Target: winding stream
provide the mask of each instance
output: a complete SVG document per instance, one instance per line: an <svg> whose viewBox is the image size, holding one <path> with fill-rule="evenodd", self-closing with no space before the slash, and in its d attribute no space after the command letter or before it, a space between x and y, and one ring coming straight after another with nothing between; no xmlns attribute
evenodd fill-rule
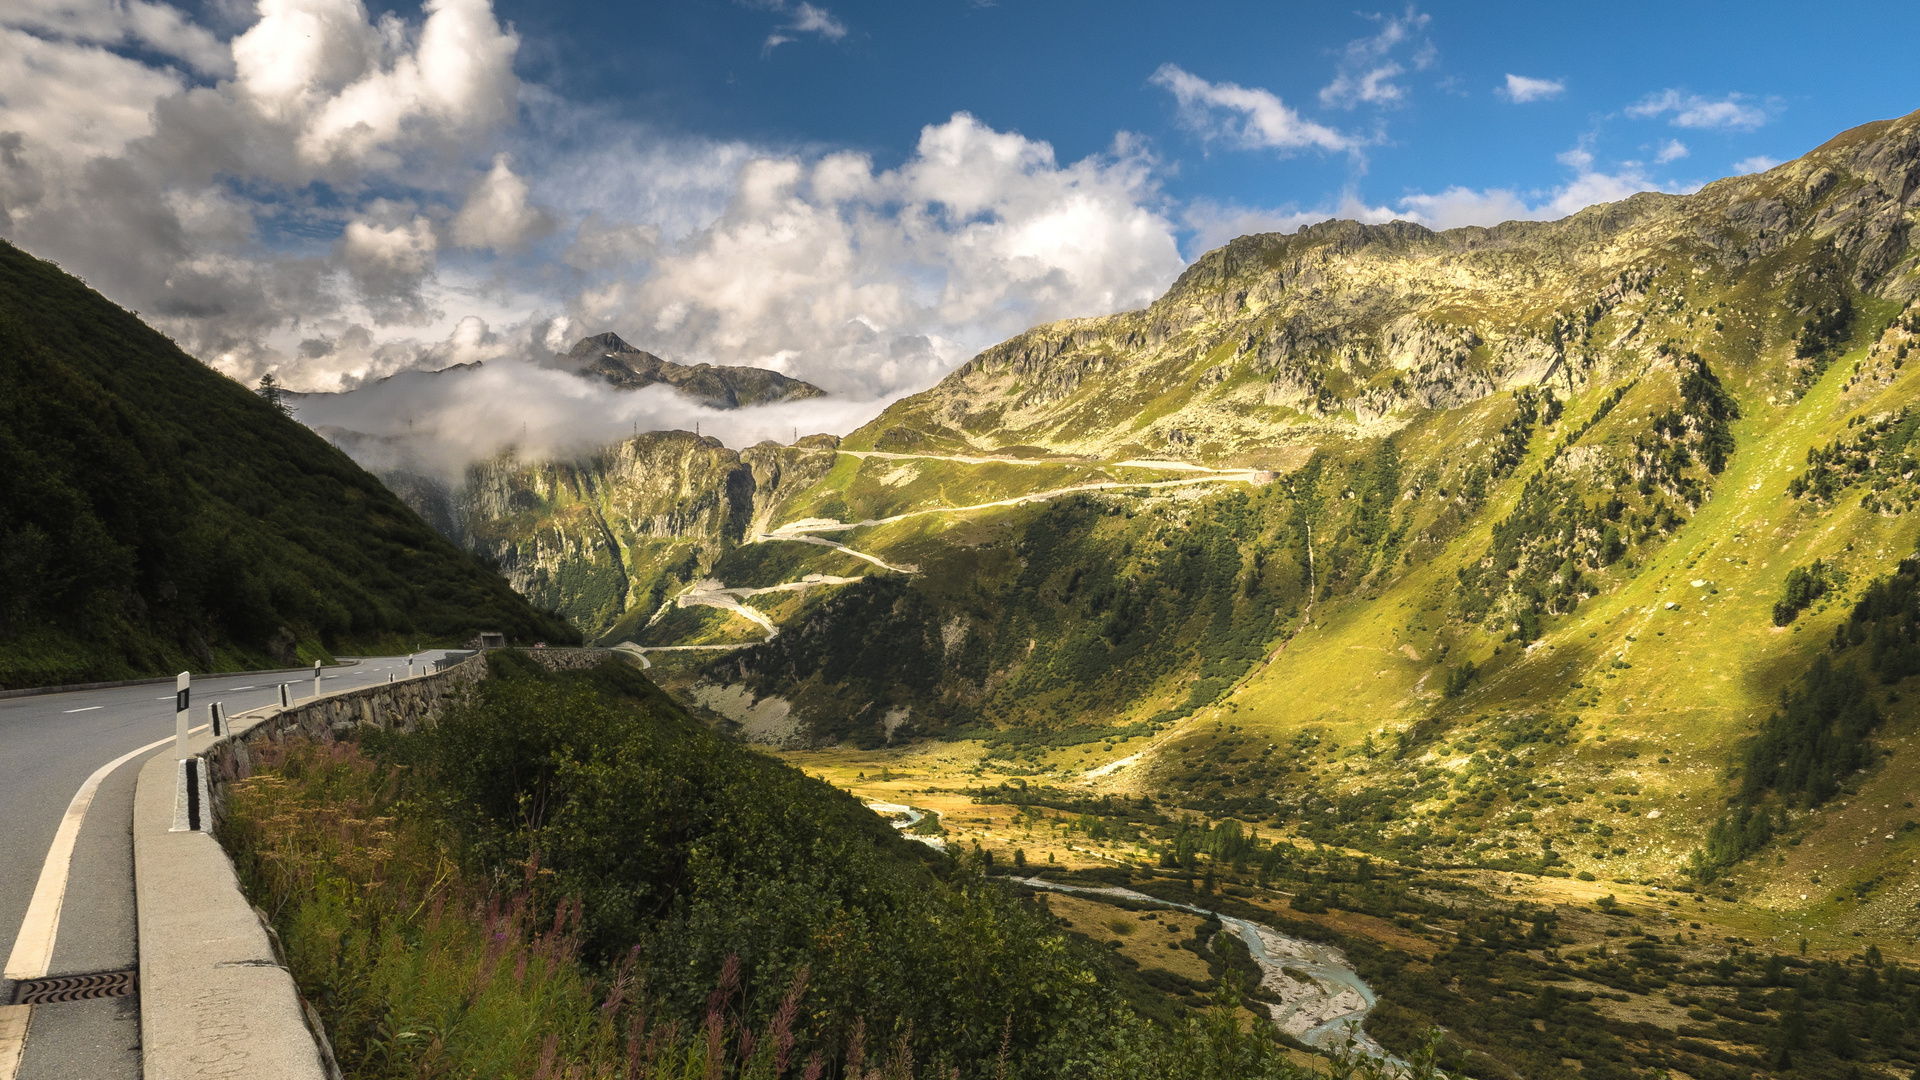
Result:
<svg viewBox="0 0 1920 1080"><path fill-rule="evenodd" d="M1265 925L1214 912L1201 907L1162 899L1126 888L1076 886L1053 883L1037 877L1013 877L1014 881L1036 888L1063 892L1112 896L1212 917L1239 937L1263 972L1261 985L1282 999L1280 1003L1264 1002L1277 1028L1323 1051L1340 1049L1351 1033L1359 1052L1397 1064L1401 1063L1362 1030L1361 1024L1378 999L1369 986L1352 970L1342 952L1336 948L1287 936Z"/></svg>
<svg viewBox="0 0 1920 1080"><path fill-rule="evenodd" d="M1370 987L1355 973L1340 949L1284 935L1268 926L1180 902L1166 900L1126 888L1081 886L1054 883L1040 877L1013 877L1009 879L1036 889L1109 896L1216 918L1245 944L1263 974L1260 985L1281 999L1279 1003L1263 1002L1277 1028L1315 1048L1331 1051L1344 1047L1350 1035L1358 1052L1397 1065L1404 1065L1362 1030L1362 1023L1378 999ZM924 818L924 813L904 804L873 802L865 805L883 816L900 815L892 824L910 838L944 849L944 841L938 837L920 837L904 832Z"/></svg>
<svg viewBox="0 0 1920 1080"><path fill-rule="evenodd" d="M900 830L907 839L922 843L937 850L945 850L945 839L939 836L920 836L907 831L924 819L925 814L911 807L901 804L875 802L866 804L869 809L883 816L890 815L904 815L904 820L896 820L890 823L896 830Z"/></svg>

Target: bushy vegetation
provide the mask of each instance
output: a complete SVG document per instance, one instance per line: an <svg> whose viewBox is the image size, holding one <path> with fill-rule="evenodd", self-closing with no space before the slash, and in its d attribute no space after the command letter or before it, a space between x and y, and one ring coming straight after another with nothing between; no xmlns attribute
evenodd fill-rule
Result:
<svg viewBox="0 0 1920 1080"><path fill-rule="evenodd" d="M1827 446L1808 449L1806 470L1793 478L1788 489L1792 496L1831 506L1844 492L1857 487L1866 487L1860 505L1875 513L1903 513L1920 503L1920 488L1915 487L1914 474L1920 466L1910 449L1915 435L1920 432L1920 412L1908 407L1873 419L1857 415L1849 420L1848 434L1834 438Z"/></svg>
<svg viewBox="0 0 1920 1080"><path fill-rule="evenodd" d="M249 895L273 918L302 991L318 1006L349 1077L604 1077L909 1080L913 1076L1130 1080L1301 1079L1268 1029L1243 1029L1230 980L1207 1007L1155 1029L1123 1006L1104 958L1063 936L1043 909L984 876L967 859L939 857L901 838L845 794L705 732L636 673L616 666L556 677L496 653L494 675L428 732L370 737L359 744L261 744L252 776L235 779L221 829ZM1379 1077L1378 1064L1345 1060L1348 1075ZM1216 956L1225 970L1247 966L1228 949Z"/></svg>
<svg viewBox="0 0 1920 1080"><path fill-rule="evenodd" d="M202 365L161 335L53 266L0 242L0 647L0 688L52 684L196 669L263 667L315 658L321 649L411 647L422 638L454 643L480 630L499 630L518 640L578 641L562 619L535 611L498 576L453 546L352 461L251 391Z"/></svg>
<svg viewBox="0 0 1920 1080"><path fill-rule="evenodd" d="M1563 1075L1576 1061L1581 1072L1619 1080L1676 1071L1707 1080L1738 1080L1756 1071L1809 1080L1848 1080L1877 1068L1904 1071L1920 1061L1920 970L1885 960L1874 947L1848 960L1828 960L1754 950L1751 942L1733 938L1717 941L1673 921L1660 934L1611 895L1584 911L1505 902L1456 880L1426 877L1405 868L1279 842L1249 858L1261 877L1214 863L1211 872L1112 869L1048 874L1054 880L1125 886L1136 892L1258 922L1295 937L1337 945L1381 998L1365 1024L1369 1034L1404 1056L1422 1047L1427 1058L1463 1075L1490 1079ZM1387 921L1424 940L1432 955L1418 958L1369 937L1340 933L1328 924L1355 914ZM1684 1017L1678 1025L1624 1018L1615 1004ZM1209 970L1223 983L1234 960L1213 952ZM1195 941L1179 946L1210 955L1204 923ZM1194 990L1161 977L1168 993L1191 1000ZM1124 911L1151 910L1144 904L1116 899L1111 906Z"/></svg>
<svg viewBox="0 0 1920 1080"><path fill-rule="evenodd" d="M1840 582L1831 581L1829 575L1837 570L1822 560L1816 559L1809 566L1792 568L1784 580L1782 598L1773 606L1773 621L1775 626L1786 626L1792 623L1802 611L1828 592L1830 585L1844 583L1843 571Z"/></svg>
<svg viewBox="0 0 1920 1080"><path fill-rule="evenodd" d="M1550 451L1541 467L1526 479L1513 512L1494 525L1488 549L1479 560L1458 570L1457 604L1463 618L1489 621L1490 628L1524 644L1542 636L1545 618L1568 613L1607 583L1599 575L1636 547L1662 539L1685 523L1683 511L1704 501L1707 479L1723 470L1734 443L1729 423L1739 415L1737 405L1701 357L1690 353L1675 357L1679 405L1652 417L1632 442L1630 459L1612 463L1611 490L1601 495L1587 478L1557 467L1576 442L1610 415L1631 387L1621 387L1604 397L1587 420ZM1559 412L1548 391L1542 401L1523 400L1521 418L1538 415L1547 423Z"/></svg>

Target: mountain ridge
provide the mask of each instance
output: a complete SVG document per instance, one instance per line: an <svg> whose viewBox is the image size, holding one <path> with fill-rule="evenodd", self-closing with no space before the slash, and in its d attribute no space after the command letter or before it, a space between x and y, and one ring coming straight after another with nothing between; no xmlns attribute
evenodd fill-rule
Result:
<svg viewBox="0 0 1920 1080"><path fill-rule="evenodd" d="M1517 222L1436 232L1404 220L1378 225L1333 221L1286 234L1242 237L1199 258L1147 310L1043 325L984 351L927 392L904 399L848 438L849 446L878 449L963 449L978 452L1009 444L1032 445L1062 453L1232 455L1307 432L1357 431L1423 407L1458 405L1498 390L1536 383L1561 365L1570 388L1627 350L1643 361L1649 347L1596 346L1584 338L1632 289L1679 260L1715 255L1736 270L1776 254L1780 237L1796 229L1851 263L1855 288L1903 301L1919 289L1906 239L1920 147L1915 116L1857 126L1800 159L1757 175L1719 180L1688 196L1643 193L1553 222ZM1268 413L1291 409L1297 423L1275 422ZM1706 215L1699 225L1675 219L1698 210ZM1840 188L1836 165L1851 174ZM1549 257L1572 268L1541 265ZM1784 338L1771 326L1770 346Z"/></svg>
<svg viewBox="0 0 1920 1080"><path fill-rule="evenodd" d="M682 365L631 346L615 333L609 332L580 339L564 357L580 374L597 376L618 389L635 389L662 383L713 407L727 409L756 406L823 396L825 392L811 384L768 369L748 366Z"/></svg>

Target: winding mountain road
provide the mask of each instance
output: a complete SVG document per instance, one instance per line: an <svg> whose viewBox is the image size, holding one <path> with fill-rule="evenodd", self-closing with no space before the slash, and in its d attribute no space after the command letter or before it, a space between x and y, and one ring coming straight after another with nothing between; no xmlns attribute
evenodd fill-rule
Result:
<svg viewBox="0 0 1920 1080"><path fill-rule="evenodd" d="M1257 486L1271 481L1273 473L1252 469L1218 469L1186 462L1134 458L1107 466L1204 473L1208 475L1171 480L1130 482L1112 481L1073 485L988 502L954 507L934 507L854 522L822 518L803 518L751 536L750 543L797 542L835 549L888 571L912 575L920 573L917 565L889 563L880 557L816 535L894 523L932 514L950 514L1044 502L1062 496L1104 490L1149 490L1219 483L1246 483ZM862 578L837 578L814 574L802 580L759 589L731 588L711 578L691 585L671 601L672 607L709 606L730 611L769 631L764 641L771 641L780 631L766 614L740 601L762 593L803 589L813 584L850 584ZM835 452L861 459L949 461L965 464L1064 465L1103 467L1099 462L1064 459L1023 459L840 450ZM750 647L763 642L674 646L640 646L631 642L615 646L638 656L644 667L652 667L646 653L659 651L726 650ZM646 625L657 623L669 608L664 603Z"/></svg>

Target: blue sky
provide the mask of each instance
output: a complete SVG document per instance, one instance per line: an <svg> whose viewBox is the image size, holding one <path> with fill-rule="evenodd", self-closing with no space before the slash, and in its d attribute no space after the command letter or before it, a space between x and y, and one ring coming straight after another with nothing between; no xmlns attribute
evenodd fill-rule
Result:
<svg viewBox="0 0 1920 1080"><path fill-rule="evenodd" d="M1558 216L1640 190L1680 191L1797 156L1843 129L1920 108L1920 6L1884 4L1439 4L1385 8L1263 3L1166 4L940 0L716 0L589 4L438 0L371 7L359 0L12 0L0 15L0 234L77 272L221 370L250 383L269 370L298 390L349 390L401 371L485 361L495 380L476 394L513 403L508 412L449 404L441 428L470 432L477 453L492 432L518 428L593 438L636 426L690 426L696 411L671 398L582 399L547 376L573 340L609 329L674 361L767 365L829 389L807 416L708 418L734 442L803 427L843 429L1032 324L1144 306L1197 254L1242 232L1287 231L1330 216L1416 220L1436 228Z"/></svg>
<svg viewBox="0 0 1920 1080"><path fill-rule="evenodd" d="M827 2L827 32L794 29L798 7L691 0L672 4L564 5L507 3L500 12L548 48L527 51L528 71L575 100L606 102L631 118L713 136L796 146L859 147L887 165L905 158L920 127L964 110L991 127L1047 141L1064 161L1102 152L1121 131L1140 135L1163 162L1162 182L1169 197L1258 207L1335 208L1350 191L1365 204L1399 209L1401 198L1458 187L1545 196L1579 175L1562 156L1585 149L1608 175L1640 167L1664 186L1693 185L1732 173L1756 159L1786 160L1855 124L1920 108L1920 66L1910 62L1920 7L1895 4L1609 4L1463 4L1392 8L1262 3ZM1239 149L1196 133L1153 73L1169 63L1207 81L1264 89L1305 117L1365 141L1354 151ZM1396 67L1372 101L1321 95L1341 74L1358 75ZM1688 116L1685 108L1632 111L1669 92L1739 110ZM1522 103L1503 93L1509 74L1553 84ZM1405 35L1397 44L1379 39L1397 27Z"/></svg>

